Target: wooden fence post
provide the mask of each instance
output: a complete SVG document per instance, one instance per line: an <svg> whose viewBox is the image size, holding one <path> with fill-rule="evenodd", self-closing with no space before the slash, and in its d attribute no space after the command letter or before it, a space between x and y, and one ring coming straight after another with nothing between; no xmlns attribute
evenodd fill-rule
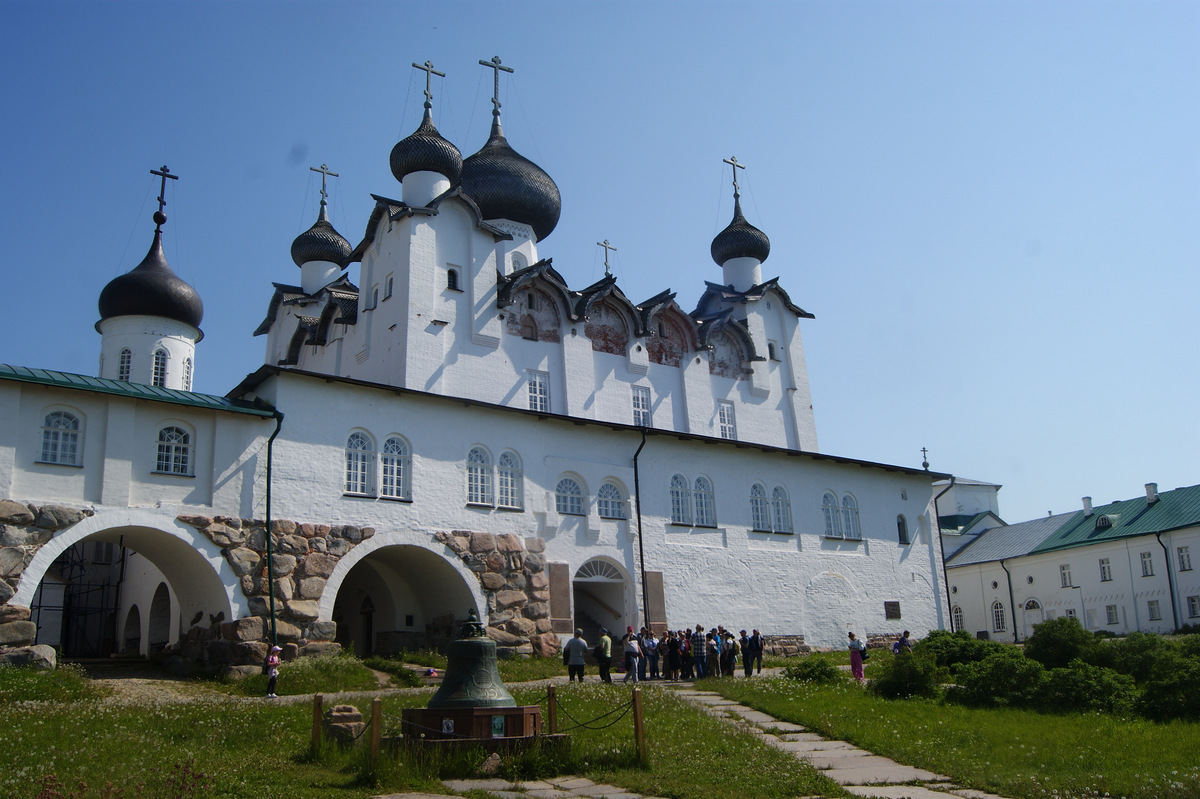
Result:
<svg viewBox="0 0 1200 799"><path fill-rule="evenodd" d="M372 700L371 713L371 762L374 763L379 753L382 729L382 720L381 701L378 697Z"/></svg>
<svg viewBox="0 0 1200 799"><path fill-rule="evenodd" d="M633 695L632 699L635 733L639 762L644 765L648 762L646 747L643 718L643 713L641 696L641 692L636 686L633 690Z"/></svg>
<svg viewBox="0 0 1200 799"><path fill-rule="evenodd" d="M311 742L312 752L315 754L320 748L322 736L322 712L323 698L321 694L315 694L313 700L313 717L311 737Z"/></svg>
<svg viewBox="0 0 1200 799"><path fill-rule="evenodd" d="M549 734L553 735L557 733L557 709L556 686L550 685L547 689Z"/></svg>

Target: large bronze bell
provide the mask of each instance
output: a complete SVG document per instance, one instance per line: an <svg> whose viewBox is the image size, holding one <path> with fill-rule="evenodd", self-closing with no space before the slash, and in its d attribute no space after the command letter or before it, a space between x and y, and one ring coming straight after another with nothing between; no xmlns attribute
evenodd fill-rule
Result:
<svg viewBox="0 0 1200 799"><path fill-rule="evenodd" d="M515 707L516 703L504 686L498 672L495 642L488 637L473 607L466 622L460 627L459 636L449 645L447 666L441 686L428 703L428 708Z"/></svg>

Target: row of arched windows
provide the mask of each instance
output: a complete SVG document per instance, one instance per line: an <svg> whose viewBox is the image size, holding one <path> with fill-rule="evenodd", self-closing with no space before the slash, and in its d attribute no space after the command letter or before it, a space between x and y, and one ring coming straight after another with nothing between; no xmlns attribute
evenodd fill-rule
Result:
<svg viewBox="0 0 1200 799"><path fill-rule="evenodd" d="M822 508L826 537L850 540L861 540L861 530L857 503L853 496L846 493L839 504L836 494L831 491L826 491L822 499Z"/></svg>
<svg viewBox="0 0 1200 799"><path fill-rule="evenodd" d="M361 431L353 431L347 439L344 464L344 492L350 495L412 500L412 465L410 444L400 435L389 435L377 453L371 435ZM468 505L520 510L524 507L523 469L519 454L506 449L495 459L485 447L476 446L467 451L465 500ZM580 480L566 475L557 482L555 493L556 511L565 515L586 515L586 494ZM625 492L615 483L607 480L596 493L597 511L602 519L627 519Z"/></svg>
<svg viewBox="0 0 1200 799"><path fill-rule="evenodd" d="M345 450L344 491L348 494L364 496L377 496L390 499L411 500L411 450L407 441L398 435L389 435L377 453L373 439L366 432L354 431L348 437Z"/></svg>
<svg viewBox="0 0 1200 799"><path fill-rule="evenodd" d="M43 421L39 462L58 465L82 466L83 425L80 416L68 411L58 410L46 414ZM158 431L154 471L158 473L185 476L193 476L193 466L191 432L179 426L171 425L162 428Z"/></svg>
<svg viewBox="0 0 1200 799"><path fill-rule="evenodd" d="M169 355L164 348L159 347L153 353L152 358L151 385L164 388L167 380ZM129 382L131 378L133 352L128 348L123 348L120 352L118 358L118 380ZM182 365L183 372L181 382L183 390L190 391L192 387L192 358L184 358Z"/></svg>

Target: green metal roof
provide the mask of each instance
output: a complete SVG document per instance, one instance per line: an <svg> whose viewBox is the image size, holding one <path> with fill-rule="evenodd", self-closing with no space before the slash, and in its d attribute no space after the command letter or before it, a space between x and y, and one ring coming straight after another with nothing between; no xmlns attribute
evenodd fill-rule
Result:
<svg viewBox="0 0 1200 799"><path fill-rule="evenodd" d="M274 410L264 405L218 396L165 388L137 383L99 378L69 373L0 364L0 380L10 380L19 382L119 396L128 398L180 405L203 409L253 415L263 417L273 417Z"/></svg>
<svg viewBox="0 0 1200 799"><path fill-rule="evenodd" d="M1156 502L1149 504L1145 496L1134 499L1119 501L1094 508L1091 516L1085 516L1082 510L1076 512L1051 535L1030 552L1032 554L1157 533L1200 525L1200 485L1171 490L1160 493ZM1100 526L1102 518L1107 520L1108 526Z"/></svg>

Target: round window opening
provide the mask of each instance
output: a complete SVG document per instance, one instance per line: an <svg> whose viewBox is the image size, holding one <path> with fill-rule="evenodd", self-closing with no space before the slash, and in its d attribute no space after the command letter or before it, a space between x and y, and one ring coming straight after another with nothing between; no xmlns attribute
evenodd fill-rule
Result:
<svg viewBox="0 0 1200 799"><path fill-rule="evenodd" d="M1028 585L1029 584L1033 584L1034 580L1034 579L1031 575L1026 577Z"/></svg>
<svg viewBox="0 0 1200 799"><path fill-rule="evenodd" d="M992 589L997 589L998 587L998 582L996 581L992 581L991 585Z"/></svg>
<svg viewBox="0 0 1200 799"><path fill-rule="evenodd" d="M956 594L958 590L957 587L958 586L952 586L951 589L952 594Z"/></svg>

